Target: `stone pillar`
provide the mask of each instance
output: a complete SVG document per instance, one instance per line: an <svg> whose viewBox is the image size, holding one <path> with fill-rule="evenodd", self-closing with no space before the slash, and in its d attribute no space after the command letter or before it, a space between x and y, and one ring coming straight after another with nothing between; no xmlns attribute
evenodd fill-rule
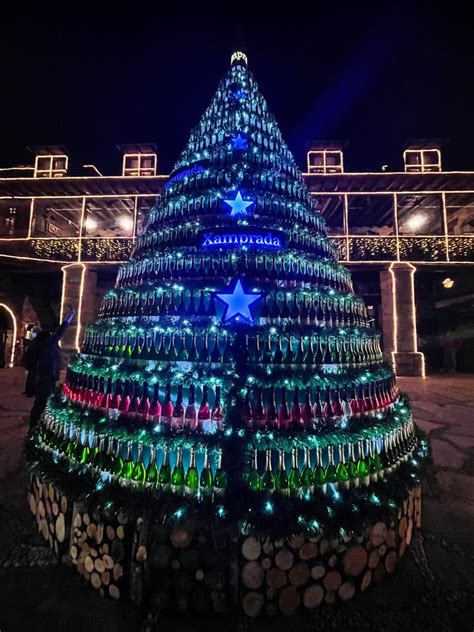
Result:
<svg viewBox="0 0 474 632"><path fill-rule="evenodd" d="M402 376L424 376L424 355L418 351L417 342L416 308L415 303L414 281L415 267L408 263L392 263L388 270L382 271L380 276L382 314L383 350L385 358L394 364L397 375Z"/></svg>
<svg viewBox="0 0 474 632"><path fill-rule="evenodd" d="M92 269L87 265L82 263L74 263L62 267L63 279L61 305L61 321L67 312L67 307L70 303L76 310L76 316L64 335L61 343L61 347L64 352L73 352L78 350L83 338L84 328L95 317L97 306L96 296L97 288L97 272Z"/></svg>

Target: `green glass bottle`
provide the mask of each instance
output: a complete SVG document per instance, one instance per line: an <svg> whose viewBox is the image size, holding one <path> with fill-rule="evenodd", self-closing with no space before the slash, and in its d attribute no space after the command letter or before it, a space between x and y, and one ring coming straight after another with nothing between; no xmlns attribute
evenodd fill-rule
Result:
<svg viewBox="0 0 474 632"><path fill-rule="evenodd" d="M275 490L275 482L274 477L272 471L271 454L271 450L267 450L266 453L265 466L265 470L262 476L261 481L261 487L262 491L270 491L270 492Z"/></svg>
<svg viewBox="0 0 474 632"><path fill-rule="evenodd" d="M214 494L216 497L220 497L224 495L227 485L227 473L222 465L223 454L222 449L219 449L218 463L214 479Z"/></svg>
<svg viewBox="0 0 474 632"><path fill-rule="evenodd" d="M347 468L349 480L350 484L355 487L359 487L359 480L358 476L357 465L355 457L355 452L354 443L350 443L350 453L349 460L347 464Z"/></svg>
<svg viewBox="0 0 474 632"><path fill-rule="evenodd" d="M152 445L150 452L150 458L146 472L146 479L145 479L147 487L154 487L158 484L159 472L156 461L156 448Z"/></svg>
<svg viewBox="0 0 474 632"><path fill-rule="evenodd" d="M184 484L184 489L185 495L190 496L197 496L199 488L199 477L196 465L195 447L190 447L190 463L188 469L186 473Z"/></svg>
<svg viewBox="0 0 474 632"><path fill-rule="evenodd" d="M331 444L327 449L328 455L328 464L326 468L326 481L333 484L337 482L337 477L336 468L334 462L334 448Z"/></svg>
<svg viewBox="0 0 474 632"><path fill-rule="evenodd" d="M75 441L76 433L74 433L67 444L66 451L66 455L69 459L73 461L74 460L75 448Z"/></svg>
<svg viewBox="0 0 474 632"><path fill-rule="evenodd" d="M177 450L177 457L176 461L171 477L171 491L175 494L182 495L184 491L184 469L182 461L182 449L180 446Z"/></svg>
<svg viewBox="0 0 474 632"><path fill-rule="evenodd" d="M137 451L137 461L133 469L132 476L132 480L140 485L144 485L146 478L146 469L143 462L142 458L143 448L139 443Z"/></svg>
<svg viewBox="0 0 474 632"><path fill-rule="evenodd" d="M160 468L159 476L158 480L160 488L165 492L171 491L171 470L169 460L169 449L165 447L163 457L163 461Z"/></svg>
<svg viewBox="0 0 474 632"><path fill-rule="evenodd" d="M253 460L250 471L247 478L247 483L249 487L252 491L261 491L261 482L260 477L258 471L258 451L254 450Z"/></svg>
<svg viewBox="0 0 474 632"><path fill-rule="evenodd" d="M105 455L105 439L103 435L99 439L99 444L95 446L91 460L91 464L93 468L98 470L102 470L102 465L103 459Z"/></svg>
<svg viewBox="0 0 474 632"><path fill-rule="evenodd" d="M318 447L317 452L317 461L314 472L314 480L315 486L319 487L325 494L327 487L325 469L323 464L322 449L321 447Z"/></svg>
<svg viewBox="0 0 474 632"><path fill-rule="evenodd" d="M277 491L281 494L288 497L290 493L288 476L286 471L285 462L285 453L283 450L279 450L279 462L278 471L275 477L275 487Z"/></svg>
<svg viewBox="0 0 474 632"><path fill-rule="evenodd" d="M121 443L118 440L117 442L114 459L113 464L113 474L118 477L120 477L122 473L124 462L121 455L122 447Z"/></svg>
<svg viewBox="0 0 474 632"><path fill-rule="evenodd" d="M132 453L132 441L128 441L127 446L127 451L126 458L123 464L121 475L122 477L127 479L131 479L133 474L134 468L134 463Z"/></svg>
<svg viewBox="0 0 474 632"><path fill-rule="evenodd" d="M307 446L304 450L304 464L303 469L301 475L301 481L303 497L309 499L314 493L314 478L313 471L311 467L310 449Z"/></svg>
<svg viewBox="0 0 474 632"><path fill-rule="evenodd" d="M360 484L363 485L368 486L370 481L369 470L369 466L367 461L365 458L363 440L360 440L358 444L358 454L357 471Z"/></svg>
<svg viewBox="0 0 474 632"><path fill-rule="evenodd" d="M379 476L379 473L381 469L381 464L380 457L376 450L375 440L371 440L369 446L369 466L370 480L374 482L378 480Z"/></svg>
<svg viewBox="0 0 474 632"><path fill-rule="evenodd" d="M338 464L336 468L337 481L339 487L345 489L349 488L349 475L346 463L345 448L344 444L339 444L339 460Z"/></svg>
<svg viewBox="0 0 474 632"><path fill-rule="evenodd" d="M212 496L213 490L213 478L212 469L209 460L209 449L206 447L203 466L199 482L200 491L200 495L204 498L208 498Z"/></svg>
<svg viewBox="0 0 474 632"><path fill-rule="evenodd" d="M292 465L288 475L288 480L289 486L290 496L296 498L301 497L302 491L302 482L299 470L298 461L298 448L292 448Z"/></svg>

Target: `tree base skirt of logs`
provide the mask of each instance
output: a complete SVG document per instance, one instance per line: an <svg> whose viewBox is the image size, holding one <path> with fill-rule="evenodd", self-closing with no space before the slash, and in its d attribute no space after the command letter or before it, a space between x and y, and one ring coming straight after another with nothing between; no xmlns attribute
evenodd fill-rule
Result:
<svg viewBox="0 0 474 632"><path fill-rule="evenodd" d="M280 539L254 535L243 536L223 530L210 533L209 527L182 522L171 527L160 524L151 515L130 519L124 514L103 514L62 494L55 486L42 481L36 476L30 476L28 502L41 534L58 556L75 567L78 573L102 595L115 599L127 599L137 604L146 604L156 611L170 610L203 613L226 613L239 610L251 617L262 615L291 615L299 609L313 609L321 605L345 601L391 574L413 539L415 529L421 526L421 487L414 488L399 510L397 519L390 524L378 522L367 528L362 536L349 540L312 537L303 533Z"/></svg>

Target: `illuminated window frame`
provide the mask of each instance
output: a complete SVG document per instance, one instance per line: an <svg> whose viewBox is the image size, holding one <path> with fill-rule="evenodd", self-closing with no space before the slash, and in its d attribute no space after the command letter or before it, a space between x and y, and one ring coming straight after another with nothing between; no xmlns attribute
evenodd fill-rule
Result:
<svg viewBox="0 0 474 632"><path fill-rule="evenodd" d="M153 153L126 153L123 155L122 170L122 175L125 177L146 177L155 176L157 167L157 154ZM138 167L126 167L126 163L128 158L134 158L138 159ZM147 158L152 158L152 167L146 167L142 166L142 161Z"/></svg>
<svg viewBox="0 0 474 632"><path fill-rule="evenodd" d="M34 178L42 177L46 177L50 178L57 177L62 177L67 174L68 166L68 156L64 154L50 154L46 155L36 155L35 157ZM54 168L53 167L54 160L60 158L65 159L65 167L60 169ZM49 168L47 169L39 167L39 161L49 159Z"/></svg>
<svg viewBox="0 0 474 632"><path fill-rule="evenodd" d="M343 152L340 150L333 150L324 149L320 150L311 150L307 152L307 168L309 174L339 174L344 173ZM310 165L310 156L315 154L323 156L322 165ZM340 164L332 165L327 163L327 155L339 155Z"/></svg>
<svg viewBox="0 0 474 632"><path fill-rule="evenodd" d="M408 173L420 173L441 172L441 151L436 148L429 148L427 149L406 149L403 154L405 170ZM418 154L420 157L420 163L411 165L407 163L407 158L408 154ZM425 163L425 154L429 152L436 153L438 158L436 163Z"/></svg>

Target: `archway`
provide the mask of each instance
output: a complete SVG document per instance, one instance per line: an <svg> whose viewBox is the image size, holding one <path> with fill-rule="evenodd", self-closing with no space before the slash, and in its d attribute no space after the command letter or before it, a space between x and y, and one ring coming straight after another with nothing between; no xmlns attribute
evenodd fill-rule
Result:
<svg viewBox="0 0 474 632"><path fill-rule="evenodd" d="M17 324L15 315L13 311L7 304L0 302L0 310L4 310L7 314L7 321L11 319L12 327L11 326L12 333L12 337L9 351L5 358L5 360L11 368L14 364L15 354L17 338ZM6 347L8 347L8 335L5 341Z"/></svg>

